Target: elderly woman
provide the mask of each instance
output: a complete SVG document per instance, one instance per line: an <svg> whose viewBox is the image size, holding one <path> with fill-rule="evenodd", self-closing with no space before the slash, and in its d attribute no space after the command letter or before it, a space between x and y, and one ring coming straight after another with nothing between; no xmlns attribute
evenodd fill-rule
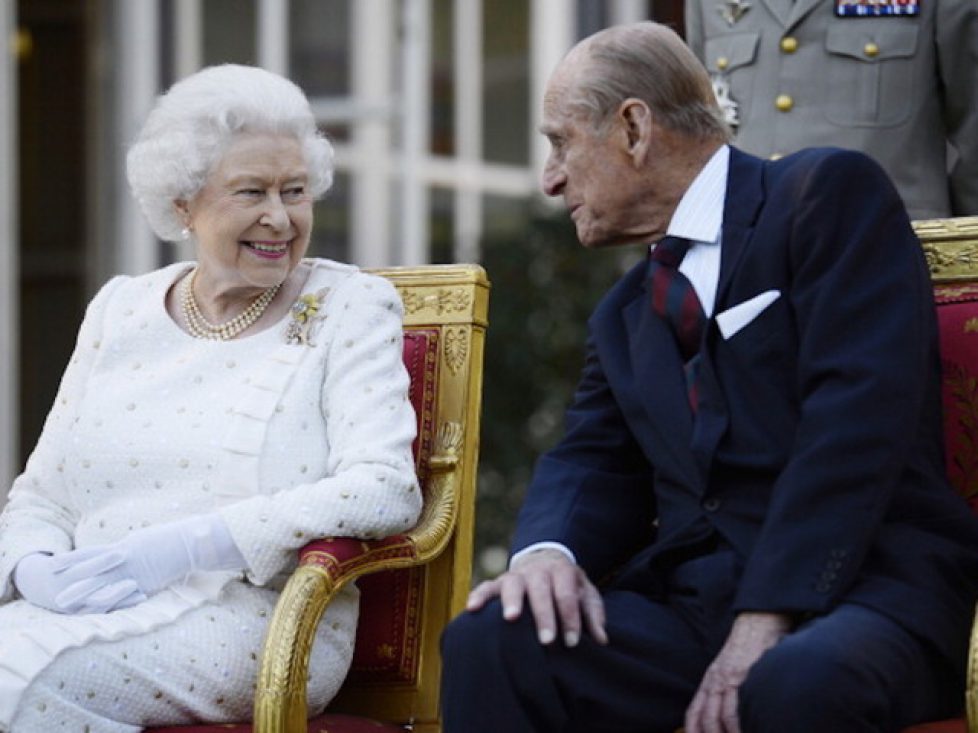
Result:
<svg viewBox="0 0 978 733"><path fill-rule="evenodd" d="M178 83L158 101L128 157L129 184L154 230L165 240L192 239L198 258L137 277L116 277L103 287L89 306L53 408L24 473L15 482L0 527L0 731L135 732L149 725L248 719L264 627L299 547L315 537L334 535L377 537L407 529L416 519L421 505L410 451L415 429L401 357L401 304L389 282L332 261L305 258L312 224L312 204L331 184L331 146L318 134L307 100L295 84L261 69L230 65L208 68ZM322 709L338 688L350 663L357 613L357 591L350 587L329 608L319 631L310 669L310 708Z"/></svg>

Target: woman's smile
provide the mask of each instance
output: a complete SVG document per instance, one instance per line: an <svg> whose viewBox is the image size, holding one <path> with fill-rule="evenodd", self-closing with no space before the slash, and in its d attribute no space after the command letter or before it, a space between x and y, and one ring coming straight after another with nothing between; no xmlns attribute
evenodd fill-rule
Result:
<svg viewBox="0 0 978 733"><path fill-rule="evenodd" d="M242 245L251 250L257 256L269 259L278 259L287 255L291 240L285 241L243 241Z"/></svg>

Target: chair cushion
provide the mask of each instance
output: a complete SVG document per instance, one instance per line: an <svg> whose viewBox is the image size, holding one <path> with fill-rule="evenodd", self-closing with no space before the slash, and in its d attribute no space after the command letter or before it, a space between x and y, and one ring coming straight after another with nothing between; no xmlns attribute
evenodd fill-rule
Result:
<svg viewBox="0 0 978 733"><path fill-rule="evenodd" d="M948 476L955 489L966 498L974 511L978 514L978 284L966 283L962 284L942 284L935 287L943 378L942 393L944 414L945 454ZM963 718L921 724L905 729L902 733L968 733L967 721Z"/></svg>
<svg viewBox="0 0 978 733"><path fill-rule="evenodd" d="M399 726L375 722L367 719L343 715L325 714L310 720L308 724L308 733L405 733L405 729ZM159 728L148 728L144 733L253 733L253 727L251 723L241 723L237 724L208 724Z"/></svg>
<svg viewBox="0 0 978 733"><path fill-rule="evenodd" d="M950 481L961 495L967 498L973 509L978 513L978 284L947 284L938 286L935 290L939 327L943 382L942 386L945 427L946 466Z"/></svg>
<svg viewBox="0 0 978 733"><path fill-rule="evenodd" d="M421 566L366 575L356 581L361 593L360 612L354 654L347 679L357 682L413 683L418 659L419 620L416 616L424 588L426 569ZM415 454L421 486L425 489L427 460L431 453L434 437L434 416L439 331L435 329L405 329L403 358L410 376L410 398L418 418L418 436L415 442Z"/></svg>
<svg viewBox="0 0 978 733"><path fill-rule="evenodd" d="M419 566L408 568L381 572L363 576L356 581L361 593L361 610L355 642L354 654L347 680L356 683L396 683L411 684L415 682L420 643L420 601L424 591L426 568Z"/></svg>
<svg viewBox="0 0 978 733"><path fill-rule="evenodd" d="M403 361L410 377L409 390L409 397L417 417L417 435L413 445L414 456L419 472L419 479L423 487L426 476L420 472L426 468L433 437L434 410L438 340L438 331L434 329L405 329L403 345Z"/></svg>

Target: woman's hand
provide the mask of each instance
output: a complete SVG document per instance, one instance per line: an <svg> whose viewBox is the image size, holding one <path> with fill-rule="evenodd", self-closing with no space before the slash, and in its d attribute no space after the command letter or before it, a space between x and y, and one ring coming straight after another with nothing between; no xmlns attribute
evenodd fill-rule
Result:
<svg viewBox="0 0 978 733"><path fill-rule="evenodd" d="M112 578L110 572L121 564L123 557L106 553L100 548L87 548L52 556L47 553L33 553L22 558L15 567L13 581L23 598L33 604L62 614L83 614L102 613L140 603L147 598L133 580Z"/></svg>
<svg viewBox="0 0 978 733"><path fill-rule="evenodd" d="M223 520L218 514L207 514L136 530L114 544L80 550L75 552L96 552L104 567L101 577L106 584L122 582L131 583L145 596L149 596L185 579L195 571L238 570L247 566Z"/></svg>
<svg viewBox="0 0 978 733"><path fill-rule="evenodd" d="M194 571L237 570L245 568L247 564L235 544L223 519L217 513L190 517L180 520L137 530L107 549L123 553L125 560L121 568L135 581L142 592L151 595L184 579Z"/></svg>
<svg viewBox="0 0 978 733"><path fill-rule="evenodd" d="M30 554L19 562L14 571L14 582L23 597L34 604L59 613L101 613L133 605L198 571L244 569L246 563L233 541L223 520L218 514L209 514L136 530L117 543L88 547L53 556L45 553Z"/></svg>

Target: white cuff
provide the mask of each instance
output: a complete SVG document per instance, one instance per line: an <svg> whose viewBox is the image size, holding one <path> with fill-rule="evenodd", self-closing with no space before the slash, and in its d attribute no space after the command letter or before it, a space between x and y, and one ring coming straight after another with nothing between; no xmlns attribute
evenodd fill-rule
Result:
<svg viewBox="0 0 978 733"><path fill-rule="evenodd" d="M515 553L510 559L509 564L510 569L518 559L534 551L546 549L554 549L564 554L573 564L577 564L575 556L571 550L561 543L550 541L545 541L532 544Z"/></svg>
<svg viewBox="0 0 978 733"><path fill-rule="evenodd" d="M184 531L182 535L192 560L193 569L210 571L223 570L241 570L247 568L247 563L236 545L222 516L216 513L193 516L185 520Z"/></svg>

